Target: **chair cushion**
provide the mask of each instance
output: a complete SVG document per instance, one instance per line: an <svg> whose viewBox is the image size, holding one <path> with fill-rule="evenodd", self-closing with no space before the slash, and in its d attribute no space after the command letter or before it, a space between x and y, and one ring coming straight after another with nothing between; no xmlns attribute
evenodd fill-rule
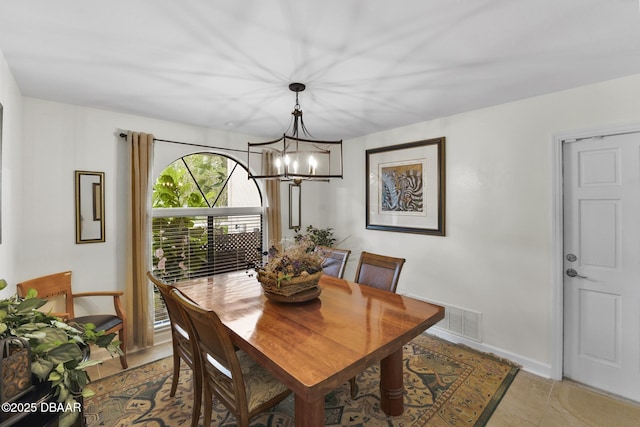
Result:
<svg viewBox="0 0 640 427"><path fill-rule="evenodd" d="M80 324L94 323L97 331L108 330L122 323L122 320L114 315L110 315L92 315L77 317L68 321L73 322Z"/></svg>
<svg viewBox="0 0 640 427"><path fill-rule="evenodd" d="M282 393L288 391L287 387L274 377L264 368L257 363L241 350L235 352L238 356L245 381L245 384L248 403L248 410L251 411L266 402Z"/></svg>

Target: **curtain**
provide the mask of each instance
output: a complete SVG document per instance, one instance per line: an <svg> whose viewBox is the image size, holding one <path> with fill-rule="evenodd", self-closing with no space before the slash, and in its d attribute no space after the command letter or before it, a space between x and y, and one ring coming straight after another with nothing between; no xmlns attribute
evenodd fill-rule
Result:
<svg viewBox="0 0 640 427"><path fill-rule="evenodd" d="M265 185L267 200L267 242L269 246L273 243L279 242L282 238L281 215L280 180L276 179L267 179ZM263 154L262 158L263 164L263 171L268 174L276 173L273 153L268 152Z"/></svg>
<svg viewBox="0 0 640 427"><path fill-rule="evenodd" d="M153 304L152 289L145 274L149 268L150 252L149 242L150 218L151 171L153 152L153 135L128 131L127 140L129 146L131 163L130 176L131 181L129 203L129 215L127 239L127 262L126 305L129 322L128 335L128 341L137 347L142 348L153 345Z"/></svg>

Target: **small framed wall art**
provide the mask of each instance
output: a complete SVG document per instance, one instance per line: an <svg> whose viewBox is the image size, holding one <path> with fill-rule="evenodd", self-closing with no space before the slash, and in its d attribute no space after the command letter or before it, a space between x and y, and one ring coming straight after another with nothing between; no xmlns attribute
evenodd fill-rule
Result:
<svg viewBox="0 0 640 427"><path fill-rule="evenodd" d="M431 139L366 150L366 229L445 236L445 137Z"/></svg>
<svg viewBox="0 0 640 427"><path fill-rule="evenodd" d="M293 229L295 230L301 227L301 184L289 184L289 229Z"/></svg>

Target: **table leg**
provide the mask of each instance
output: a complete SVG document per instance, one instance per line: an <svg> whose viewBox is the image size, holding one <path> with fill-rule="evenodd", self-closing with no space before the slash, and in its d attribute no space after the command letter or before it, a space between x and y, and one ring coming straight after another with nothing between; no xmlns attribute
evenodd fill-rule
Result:
<svg viewBox="0 0 640 427"><path fill-rule="evenodd" d="M403 396L404 392L403 377L403 353L402 348L381 360L380 365L381 372L380 385L381 407L386 414L392 416L397 416L403 414Z"/></svg>
<svg viewBox="0 0 640 427"><path fill-rule="evenodd" d="M324 427L325 423L324 398L322 398L312 402L307 402L295 395L295 427Z"/></svg>

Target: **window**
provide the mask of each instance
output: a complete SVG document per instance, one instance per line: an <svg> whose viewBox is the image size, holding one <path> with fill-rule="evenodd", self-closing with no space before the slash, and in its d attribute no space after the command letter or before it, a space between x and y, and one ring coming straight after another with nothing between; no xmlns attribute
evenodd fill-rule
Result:
<svg viewBox="0 0 640 427"><path fill-rule="evenodd" d="M243 270L250 266L260 263L262 255L262 198L255 180L248 178L247 170L234 160L223 155L207 153L197 153L180 158L167 167L158 177L153 188L152 205L152 252L153 274L168 283L225 272ZM160 327L169 323L161 297L155 292L155 327Z"/></svg>

